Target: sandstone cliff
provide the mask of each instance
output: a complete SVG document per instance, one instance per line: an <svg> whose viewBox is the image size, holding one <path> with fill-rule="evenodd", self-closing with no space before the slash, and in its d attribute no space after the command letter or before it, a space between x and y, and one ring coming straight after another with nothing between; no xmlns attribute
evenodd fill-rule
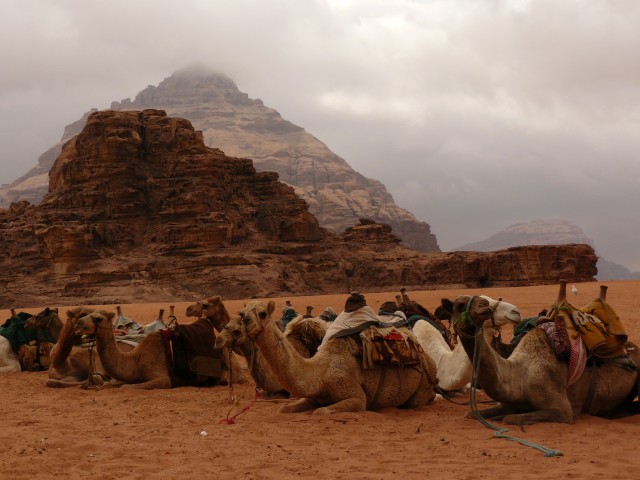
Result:
<svg viewBox="0 0 640 480"><path fill-rule="evenodd" d="M420 251L437 252L439 248L428 224L417 221L413 214L397 206L382 183L365 177L352 169L345 161L329 150L327 146L300 127L282 118L278 112L265 106L261 100L249 98L247 94L240 92L234 82L227 77L212 74L195 66L177 72L156 86L150 85L134 98L112 103L111 110L126 110L153 108L165 110L169 115L181 117L191 121L195 129L203 131L205 145L219 148L231 156L253 159L257 171L278 171L281 180L293 186L298 194L309 203L311 211L323 226L340 233L363 217L389 224L402 239L404 244ZM23 199L35 204L46 194L48 185L45 173L49 171L63 143L79 132L86 121L86 116L82 119L67 127L60 143L41 156L37 167L7 187L0 188L0 206L8 206L11 202Z"/></svg>
<svg viewBox="0 0 640 480"><path fill-rule="evenodd" d="M292 187L278 181L277 173L257 172L249 159L227 157L221 150L209 148L187 120L168 117L162 110L122 111L104 111L91 114L83 131L65 144L50 173L50 192L38 206L24 201L14 203L10 209L0 209L0 307L21 306L49 303L62 304L187 300L217 293L227 298L265 297L289 294L310 294L384 290L404 285L415 289L442 286L525 285L556 282L561 278L576 282L593 280L597 258L588 244L517 248L491 253L420 253L402 246L389 227L366 219L339 235L321 227Z"/></svg>

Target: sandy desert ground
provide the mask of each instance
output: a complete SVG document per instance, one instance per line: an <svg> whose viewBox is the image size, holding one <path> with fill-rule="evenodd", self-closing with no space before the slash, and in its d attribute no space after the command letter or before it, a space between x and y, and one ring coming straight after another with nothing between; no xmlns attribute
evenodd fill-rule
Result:
<svg viewBox="0 0 640 480"><path fill-rule="evenodd" d="M220 420L250 404L254 396L252 387L234 386L234 394L240 397L239 407L231 406L229 389L225 386L148 391L55 389L45 388L46 372L30 373L0 374L0 410L3 418L0 433L0 479L84 478L99 479L132 478L228 479L335 478L364 479L549 479L582 478L635 479L639 477L640 457L637 452L640 416L611 420L580 415L573 424L543 424L511 429L511 434L563 452L561 457L545 458L539 451L502 439L492 438L493 432L472 419L465 418L468 408L440 400L419 410L388 409L384 411L338 414L330 417L277 413L282 401L258 400L231 425L220 424ZM640 281L609 282L608 301L617 310L632 340L640 341ZM532 316L557 298L557 285L538 287L464 290L499 297L519 306L523 316ZM299 312L307 305L314 305L316 314L328 305L341 312L346 295L290 298ZM168 304L123 305L124 313L144 324L153 321L160 306L168 309ZM443 296L452 297L463 290L411 291L412 297L433 311ZM578 284L578 295L570 297L573 304L580 306L598 294L599 283ZM370 306L375 308L383 301L393 299L394 293L366 295ZM229 312L236 312L244 301L226 301ZM175 304L179 320L184 320L185 304ZM16 308L34 313L43 307ZM0 319L8 318L10 312L0 309ZM286 298L275 299L280 310Z"/></svg>

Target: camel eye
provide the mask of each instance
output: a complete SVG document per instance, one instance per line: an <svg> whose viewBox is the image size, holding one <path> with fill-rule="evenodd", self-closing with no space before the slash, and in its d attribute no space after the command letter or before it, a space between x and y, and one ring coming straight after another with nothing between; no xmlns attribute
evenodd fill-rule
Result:
<svg viewBox="0 0 640 480"><path fill-rule="evenodd" d="M261 320L265 320L267 317L267 313L265 311L261 311L259 314L259 317Z"/></svg>

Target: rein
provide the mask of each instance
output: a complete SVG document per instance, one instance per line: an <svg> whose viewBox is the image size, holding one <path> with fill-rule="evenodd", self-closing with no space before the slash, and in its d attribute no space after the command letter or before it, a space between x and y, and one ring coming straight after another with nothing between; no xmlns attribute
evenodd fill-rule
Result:
<svg viewBox="0 0 640 480"><path fill-rule="evenodd" d="M260 394L257 387L255 387L254 397L250 404L244 407L237 413L230 418L229 415L233 409L239 402L239 397L233 395L232 360L233 348L238 337L228 328L227 323L224 323L222 328L231 334L232 342L227 347L228 362L227 362L229 378L228 377L229 394L232 405L227 413L226 418L220 420L218 423L221 424L231 425L236 423L236 418L243 413L249 410L258 398L260 398ZM257 347L251 353L250 363L248 365L250 373L253 370L256 354ZM242 397L248 388L249 384L248 382L247 385L242 393Z"/></svg>
<svg viewBox="0 0 640 480"><path fill-rule="evenodd" d="M516 437L506 434L510 429L497 426L491 423L484 418L477 406L478 402L476 396L478 387L480 352L485 342L482 334L483 326L477 328L481 335L475 335L474 351L472 365L472 377L470 393L470 405L473 416L482 424L486 427L495 431L494 437L515 441L525 446L537 449L543 453L545 457L563 456L561 451L551 449L542 445L538 444ZM465 312L461 315L460 320L464 317L471 321L471 315L470 308L472 301L475 297L472 297L467 304Z"/></svg>

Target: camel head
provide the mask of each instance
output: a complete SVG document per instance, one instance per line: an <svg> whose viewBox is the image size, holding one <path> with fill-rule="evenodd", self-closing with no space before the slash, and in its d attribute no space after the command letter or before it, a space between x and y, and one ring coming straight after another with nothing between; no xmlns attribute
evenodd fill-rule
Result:
<svg viewBox="0 0 640 480"><path fill-rule="evenodd" d="M61 326L61 322L58 316L58 308L47 308L29 318L25 324L25 328L32 329L45 329L49 327L52 323L59 323Z"/></svg>
<svg viewBox="0 0 640 480"><path fill-rule="evenodd" d="M522 320L519 309L515 305L505 302L500 299L496 300L483 294L481 297L486 299L489 303L490 306L493 311L493 322L495 326L500 326L508 324L520 324Z"/></svg>
<svg viewBox="0 0 640 480"><path fill-rule="evenodd" d="M216 349L221 349L230 347L232 348L237 345L241 345L245 343L247 339L242 322L242 317L238 316L234 316L227 324L226 323L220 333L216 337L214 347Z"/></svg>
<svg viewBox="0 0 640 480"><path fill-rule="evenodd" d="M269 301L267 305L263 302L258 301L249 303L241 310L240 315L245 326L246 334L250 337L255 339L264 328L270 322L275 324L271 316L275 310L275 301Z"/></svg>
<svg viewBox="0 0 640 480"><path fill-rule="evenodd" d="M113 320L115 316L115 312L107 312L103 310L95 310L94 312L81 317L75 320L75 334L79 336L86 335L95 335L99 328L109 328L111 331L113 327Z"/></svg>
<svg viewBox="0 0 640 480"><path fill-rule="evenodd" d="M224 307L220 296L212 296L200 301L195 302L187 307L186 314L187 317L195 317L199 318L203 316L203 313L209 318L219 315Z"/></svg>
<svg viewBox="0 0 640 480"><path fill-rule="evenodd" d="M493 311L488 300L480 296L459 295L452 301L446 298L441 300L441 304L444 310L449 313L456 330L461 329L465 329L476 328L482 326L484 322L491 319L493 315Z"/></svg>

